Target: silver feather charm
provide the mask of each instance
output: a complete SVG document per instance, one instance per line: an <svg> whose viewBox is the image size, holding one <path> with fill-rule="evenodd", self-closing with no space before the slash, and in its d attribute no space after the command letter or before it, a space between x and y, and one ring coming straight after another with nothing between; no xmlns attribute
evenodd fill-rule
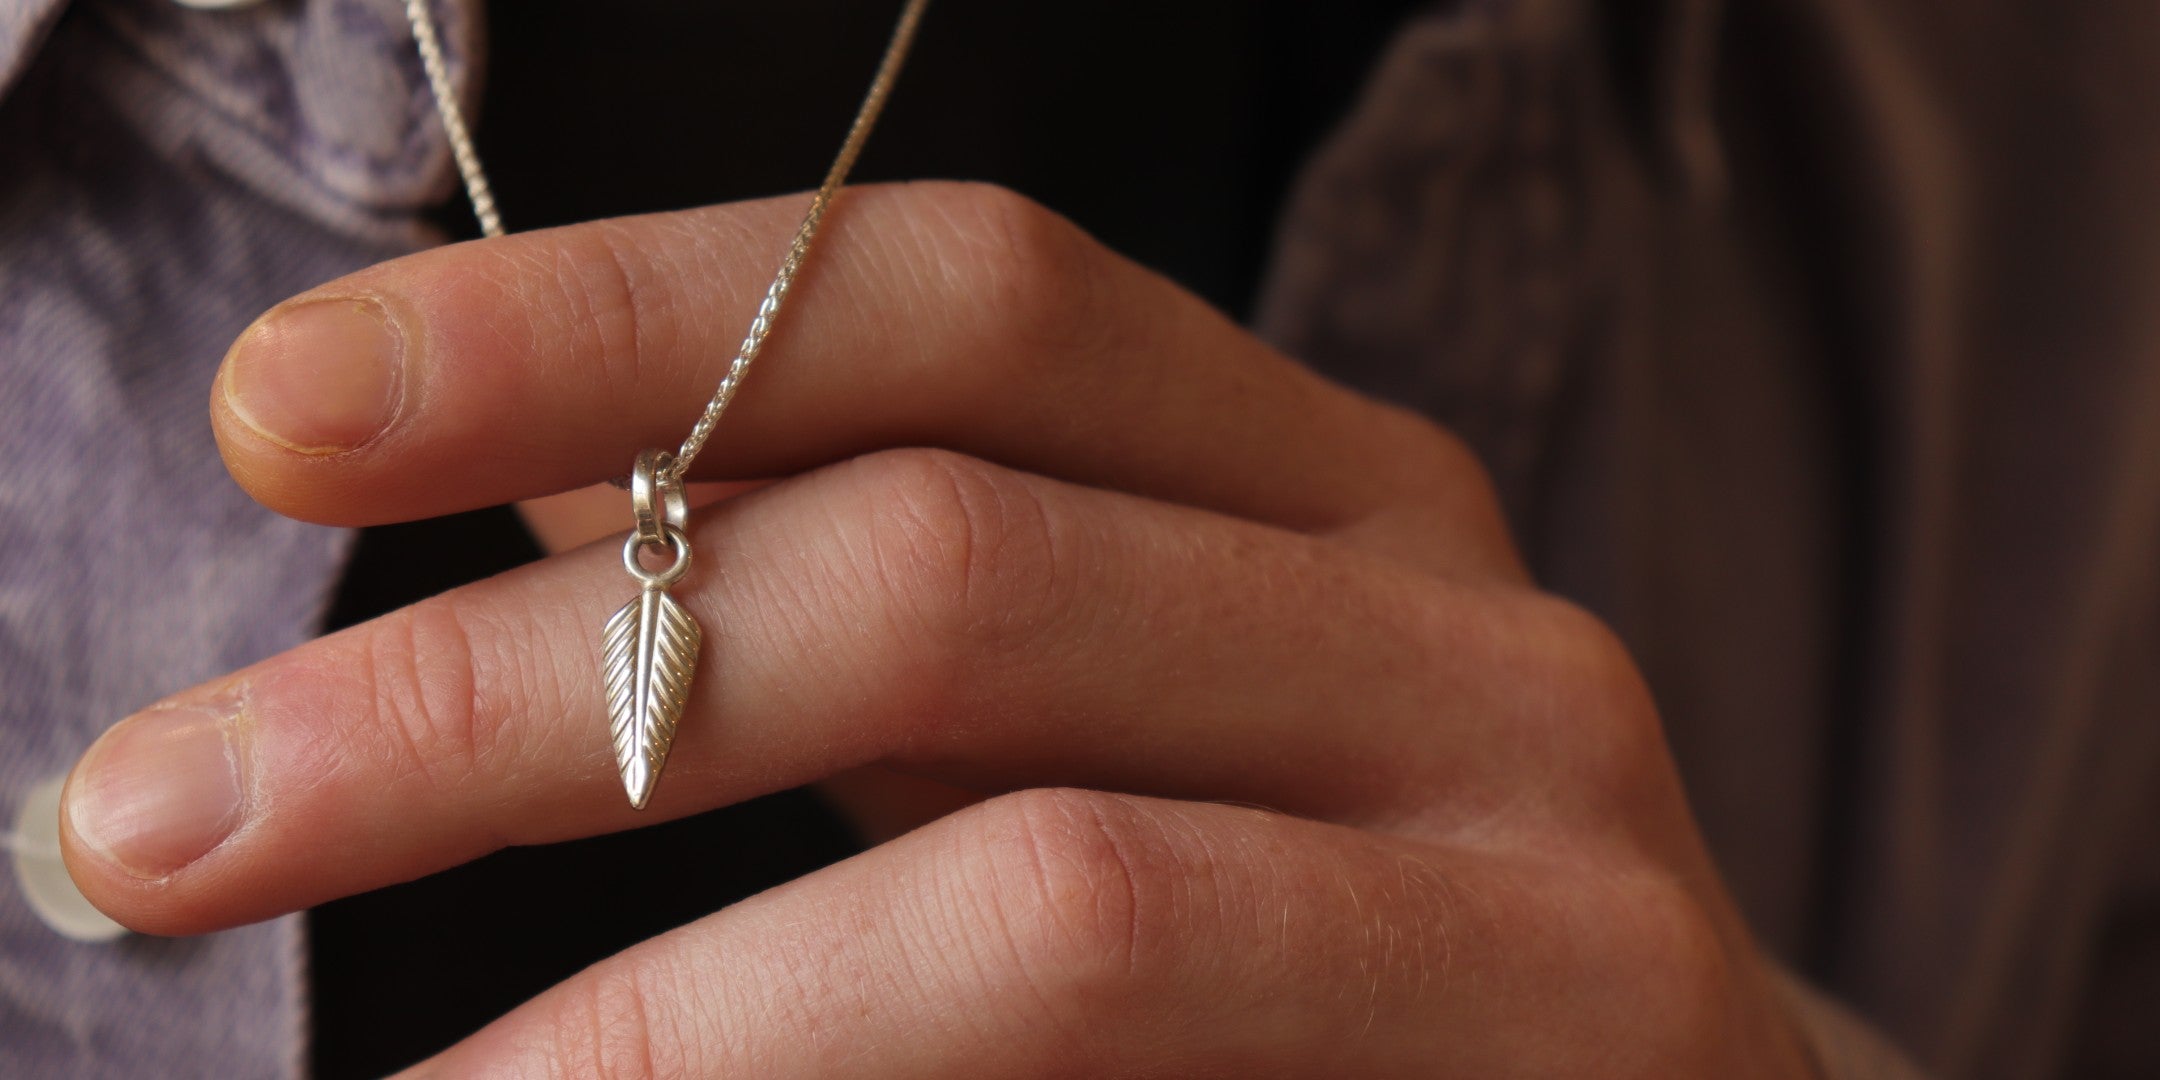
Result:
<svg viewBox="0 0 2160 1080"><path fill-rule="evenodd" d="M694 618L666 592L688 572L692 550L685 532L687 508L680 482L670 478L671 456L653 449L640 454L632 470L630 486L636 525L623 547L623 566L641 585L640 594L610 616L602 632L602 669L614 757L632 808L643 809L651 797L685 711L698 660L702 631ZM669 552L672 562L662 571L648 570L640 561L640 552L649 545Z"/></svg>
<svg viewBox="0 0 2160 1080"><path fill-rule="evenodd" d="M696 665L703 632L692 617L659 586L648 584L609 619L603 632L605 686L616 762L632 807L645 808L671 747L685 709Z"/></svg>

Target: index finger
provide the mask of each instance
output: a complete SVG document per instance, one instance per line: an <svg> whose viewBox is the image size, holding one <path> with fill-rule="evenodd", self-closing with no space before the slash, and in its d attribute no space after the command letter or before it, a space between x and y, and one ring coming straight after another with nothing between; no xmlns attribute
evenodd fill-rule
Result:
<svg viewBox="0 0 2160 1080"><path fill-rule="evenodd" d="M1337 387L1277 353L1175 285L1109 252L1064 220L1014 195L979 185L922 183L849 189L779 320L769 350L693 473L702 478L782 475L883 447L939 446L1038 473L1312 531L1343 528L1384 510L1416 505L1451 523L1452 549L1504 553L1505 533L1480 475L1455 440L1421 419ZM732 357L797 219L798 201L782 199L587 224L437 249L374 267L281 303L241 337L220 371L212 415L232 472L261 501L294 516L343 525L402 520L562 491L623 473L641 448L674 446L690 428Z"/></svg>

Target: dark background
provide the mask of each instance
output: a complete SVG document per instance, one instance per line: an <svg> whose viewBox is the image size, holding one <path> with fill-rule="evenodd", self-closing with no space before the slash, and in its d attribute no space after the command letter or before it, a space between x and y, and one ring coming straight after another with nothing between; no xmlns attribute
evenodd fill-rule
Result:
<svg viewBox="0 0 2160 1080"><path fill-rule="evenodd" d="M1000 0L939 0L855 179L965 178L993 181L1028 194L1236 315L1246 316L1266 261L1274 218L1297 167L1345 110L1392 29L1414 5L1406 0L1199 0L1046 4ZM477 138L509 227L516 230L804 190L821 178L870 79L899 1L502 0L490 6L490 61ZM445 874L326 905L310 915L315 1071L326 1078L382 1076L444 1046L571 973L623 947L851 853L857 844L810 794L793 792L634 833L499 854ZM346 625L538 556L508 509L364 532L331 617ZM453 235L475 232L461 199L440 212Z"/></svg>

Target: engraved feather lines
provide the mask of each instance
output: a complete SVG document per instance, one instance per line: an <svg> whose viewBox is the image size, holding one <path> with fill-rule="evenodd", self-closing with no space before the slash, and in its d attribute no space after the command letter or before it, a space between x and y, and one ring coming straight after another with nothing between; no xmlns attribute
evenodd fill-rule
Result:
<svg viewBox="0 0 2160 1080"><path fill-rule="evenodd" d="M648 586L609 618L603 633L603 673L616 762L633 808L644 809L668 754L686 705L703 633L693 618L661 588Z"/></svg>

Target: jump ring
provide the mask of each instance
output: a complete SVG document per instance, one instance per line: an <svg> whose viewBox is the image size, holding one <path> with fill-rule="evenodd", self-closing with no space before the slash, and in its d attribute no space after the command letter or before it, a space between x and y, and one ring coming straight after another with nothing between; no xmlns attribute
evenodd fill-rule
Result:
<svg viewBox="0 0 2160 1080"><path fill-rule="evenodd" d="M635 578L648 587L668 588L677 583L688 571L692 557L691 545L685 533L674 524L663 524L663 543L672 550L673 561L666 569L657 572L648 570L640 563L638 556L644 543L634 531L627 537L623 550L623 562L626 569Z"/></svg>

